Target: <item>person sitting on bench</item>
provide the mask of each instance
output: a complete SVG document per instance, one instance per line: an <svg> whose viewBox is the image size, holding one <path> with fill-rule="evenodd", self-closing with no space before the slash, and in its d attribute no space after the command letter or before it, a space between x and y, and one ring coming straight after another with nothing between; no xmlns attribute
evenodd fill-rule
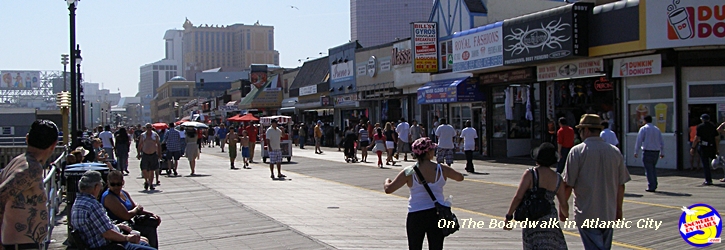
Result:
<svg viewBox="0 0 725 250"><path fill-rule="evenodd" d="M103 180L101 175L98 171L89 170L83 174L78 184L79 193L72 207L71 214L71 226L79 232L82 240L87 244L89 248L99 248L111 244L121 243L126 250L155 250L146 242L142 241L141 235L133 234L124 235L122 232L129 233L133 230L124 224L113 225L100 202L96 198L103 189Z"/></svg>

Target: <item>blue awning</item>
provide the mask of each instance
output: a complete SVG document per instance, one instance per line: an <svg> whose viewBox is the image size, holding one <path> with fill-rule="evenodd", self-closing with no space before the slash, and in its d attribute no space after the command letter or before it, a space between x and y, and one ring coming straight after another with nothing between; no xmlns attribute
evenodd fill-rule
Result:
<svg viewBox="0 0 725 250"><path fill-rule="evenodd" d="M422 87L417 90L417 103L420 104L455 103L462 102L476 102L485 100L483 93L479 90L477 82L473 78L468 77L464 78L460 78L434 81L427 83Z"/></svg>

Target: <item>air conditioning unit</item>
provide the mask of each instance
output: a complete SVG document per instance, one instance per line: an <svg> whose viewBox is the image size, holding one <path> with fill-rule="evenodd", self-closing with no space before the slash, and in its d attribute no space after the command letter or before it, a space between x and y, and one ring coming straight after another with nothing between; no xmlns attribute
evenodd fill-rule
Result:
<svg viewBox="0 0 725 250"><path fill-rule="evenodd" d="M0 135L14 135L14 127L0 127Z"/></svg>

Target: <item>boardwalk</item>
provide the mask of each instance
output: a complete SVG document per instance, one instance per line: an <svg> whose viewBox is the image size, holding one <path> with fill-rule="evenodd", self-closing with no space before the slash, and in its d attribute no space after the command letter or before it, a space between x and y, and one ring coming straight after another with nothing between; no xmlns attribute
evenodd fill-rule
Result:
<svg viewBox="0 0 725 250"><path fill-rule="evenodd" d="M228 161L218 148L204 148L201 160L197 164L197 172L200 176L188 177L188 164L183 158L179 168L183 177L162 177L157 193L142 192L142 180L136 178L138 171L127 177L126 188L146 210L155 212L164 218L159 233L161 249L403 249L407 248L405 225L408 189L403 188L392 195L382 193L383 179L394 177L402 167L376 168L374 163L346 164L341 153L333 149L326 149L324 154L318 156L310 149L303 150L295 149L292 163L282 164L287 179L274 181L270 179L268 165L260 163L250 165L253 169L229 170ZM668 249L688 247L679 235L677 227L681 207L701 202L707 203L724 212L725 206L721 201L724 186L701 187L701 173L661 171L658 193L645 193L646 180L640 169L632 168L632 180L627 186L624 208L624 218L632 223L632 228L615 230L613 249ZM453 196L454 211L459 218L479 222L482 228L466 227L446 239L445 249L521 249L521 230L504 231L499 228L489 228L493 220L502 220L520 177L527 165L476 161L477 174L469 174L463 182L449 182L444 192ZM582 249L576 229L564 229L569 249ZM54 246L58 247L66 237L56 229ZM656 224L642 224L649 221L662 222L659 228L636 228ZM458 160L452 167L462 170L464 163ZM130 166L137 166L138 162L132 161ZM721 176L723 172L719 171L714 176Z"/></svg>

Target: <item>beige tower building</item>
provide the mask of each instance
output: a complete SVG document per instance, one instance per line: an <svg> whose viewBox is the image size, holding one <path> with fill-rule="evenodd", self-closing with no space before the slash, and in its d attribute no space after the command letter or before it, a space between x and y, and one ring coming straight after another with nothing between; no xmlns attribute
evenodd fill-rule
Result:
<svg viewBox="0 0 725 250"><path fill-rule="evenodd" d="M262 25L258 22L252 25L236 24L224 26L220 25L203 25L195 26L187 19L183 25L183 38L184 78L195 81L195 74L202 71L221 67L224 71L238 71L249 68L250 64L268 64L279 65L279 52L274 49L274 27Z"/></svg>

